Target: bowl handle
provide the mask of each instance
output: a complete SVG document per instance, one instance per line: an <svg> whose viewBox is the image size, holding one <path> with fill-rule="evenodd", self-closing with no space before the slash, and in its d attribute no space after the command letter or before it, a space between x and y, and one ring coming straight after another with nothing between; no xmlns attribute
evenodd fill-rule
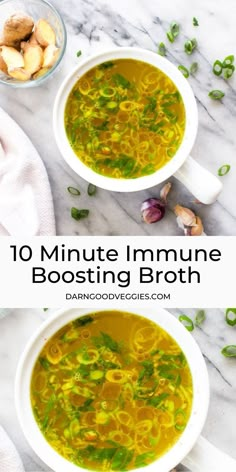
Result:
<svg viewBox="0 0 236 472"><path fill-rule="evenodd" d="M217 177L216 177L203 167L196 162L190 155L184 163L180 168L174 175L180 182L184 184L191 193L201 202L205 204L210 204L216 201L217 198L222 189L222 184Z"/></svg>
<svg viewBox="0 0 236 472"><path fill-rule="evenodd" d="M232 471L236 470L236 461L231 457L214 446L211 443L201 436L200 437L196 444L191 451L185 458L182 463L193 472L206 472L227 471Z"/></svg>

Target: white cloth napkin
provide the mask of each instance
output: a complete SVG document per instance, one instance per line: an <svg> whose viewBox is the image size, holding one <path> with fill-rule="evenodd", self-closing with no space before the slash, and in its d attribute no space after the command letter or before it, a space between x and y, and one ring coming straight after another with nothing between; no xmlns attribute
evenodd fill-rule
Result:
<svg viewBox="0 0 236 472"><path fill-rule="evenodd" d="M22 130L16 123L7 113L0 109L0 235L9 235L17 237L28 237L37 235L48 236L55 234L55 222L52 198L48 177L43 163L32 143Z"/></svg>
<svg viewBox="0 0 236 472"><path fill-rule="evenodd" d="M0 472L24 472L24 468L20 457L14 445L2 427L0 425Z"/></svg>

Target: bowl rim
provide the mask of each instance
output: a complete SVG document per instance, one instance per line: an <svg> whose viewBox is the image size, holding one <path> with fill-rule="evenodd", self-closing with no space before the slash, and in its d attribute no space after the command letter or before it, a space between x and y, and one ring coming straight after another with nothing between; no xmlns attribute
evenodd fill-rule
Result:
<svg viewBox="0 0 236 472"><path fill-rule="evenodd" d="M130 192L142 190L149 188L162 182L172 176L183 164L190 153L196 138L198 127L198 113L196 101L191 87L186 79L173 63L152 51L136 47L116 47L111 49L107 49L80 60L82 61L65 77L58 91L54 102L53 113L53 123L54 135L59 149L64 159L67 163L76 173L89 182L107 190L122 192ZM71 91L74 85L83 74L95 66L103 62L110 60L123 59L136 59L150 64L164 72L175 84L181 95L184 103L186 116L186 123L185 130L182 142L175 155L168 163L151 175L139 177L135 179L117 179L101 175L97 173L84 164L74 152L69 143L66 133L64 123L64 115L66 102Z"/></svg>
<svg viewBox="0 0 236 472"><path fill-rule="evenodd" d="M39 328L30 338L21 356L17 369L15 380L15 403L18 419L26 439L33 450L47 465L57 472L82 472L86 470L68 461L53 449L43 436L34 418L30 398L30 384L32 372L37 358L46 341L59 329L74 319L92 312L111 311L117 312L125 310L108 307L96 309L92 308L82 309L76 308L59 310L42 323ZM174 316L164 309L160 308L152 309L139 308L131 309L127 308L127 312L146 317L162 327L175 339L186 356L191 371L193 382L193 398L192 411L187 426L174 446L160 458L145 467L148 472L155 472L158 464L158 472L166 472L176 466L190 451L196 442L201 432L205 422L208 410L210 389L206 365L199 347L193 337L186 329Z"/></svg>
<svg viewBox="0 0 236 472"><path fill-rule="evenodd" d="M0 84L3 85L14 88L29 88L38 86L42 84L48 78L52 75L61 62L63 58L65 51L67 43L67 32L64 21L61 14L59 12L49 1L45 0L34 0L34 2L40 4L44 4L50 8L53 12L59 21L62 28L63 34L63 43L60 49L60 53L56 62L44 75L40 77L35 80L19 81L17 82L5 81L0 78ZM2 6L5 4L14 2L16 0L2 0L0 3L0 11ZM21 1L27 4L27 0L19 0Z"/></svg>

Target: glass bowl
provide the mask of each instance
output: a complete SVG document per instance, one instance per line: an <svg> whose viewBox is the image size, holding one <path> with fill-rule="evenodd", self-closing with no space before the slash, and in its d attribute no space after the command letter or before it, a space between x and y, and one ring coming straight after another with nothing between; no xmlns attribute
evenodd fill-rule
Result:
<svg viewBox="0 0 236 472"><path fill-rule="evenodd" d="M51 4L44 0L4 0L0 2L0 33L3 29L3 25L7 18L8 18L13 14L17 12L24 12L33 18L34 22L36 22L41 18L46 19L50 24L54 30L56 35L56 46L61 49L56 62L44 75L34 80L20 81L7 75L0 71L0 84L2 84L17 88L21 88L34 87L40 85L53 74L61 62L65 51L67 39L66 29L61 16L55 8Z"/></svg>

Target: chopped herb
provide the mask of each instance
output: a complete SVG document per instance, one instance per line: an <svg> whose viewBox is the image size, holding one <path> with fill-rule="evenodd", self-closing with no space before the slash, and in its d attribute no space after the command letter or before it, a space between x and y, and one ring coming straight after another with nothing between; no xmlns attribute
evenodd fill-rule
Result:
<svg viewBox="0 0 236 472"><path fill-rule="evenodd" d="M233 65L228 65L228 66L224 68L223 73L224 78L227 79L231 78L235 70L235 66Z"/></svg>
<svg viewBox="0 0 236 472"><path fill-rule="evenodd" d="M139 384L144 380L148 380L153 375L154 371L154 366L153 361L149 360L147 360L142 362L141 363L142 367L143 367L139 374L138 380L138 384Z"/></svg>
<svg viewBox="0 0 236 472"><path fill-rule="evenodd" d="M94 343L96 347L100 347L104 346L109 349L113 352L120 352L120 347L118 343L114 339L113 340L109 334L102 332L101 333L101 337L97 337L93 338Z"/></svg>
<svg viewBox="0 0 236 472"><path fill-rule="evenodd" d="M184 49L186 53L186 54L191 55L193 53L197 46L197 41L194 37L192 40L187 40L184 45Z"/></svg>
<svg viewBox="0 0 236 472"><path fill-rule="evenodd" d="M170 31L166 33L166 35L169 41L172 43L174 42L174 36L173 35Z"/></svg>
<svg viewBox="0 0 236 472"><path fill-rule="evenodd" d="M200 325L205 321L206 317L205 311L203 310L198 310L195 316L195 326L199 326Z"/></svg>
<svg viewBox="0 0 236 472"><path fill-rule="evenodd" d="M166 56L166 48L164 43L162 41L160 44L159 42L158 50L158 54L162 56Z"/></svg>
<svg viewBox="0 0 236 472"><path fill-rule="evenodd" d="M90 196L94 196L96 194L97 188L95 185L90 183L88 186L87 191L88 195Z"/></svg>
<svg viewBox="0 0 236 472"><path fill-rule="evenodd" d="M225 93L220 90L213 90L211 91L210 91L208 95L211 99L216 100L221 100L225 95Z"/></svg>
<svg viewBox="0 0 236 472"><path fill-rule="evenodd" d="M193 26L199 26L199 25L198 21L196 17L193 17Z"/></svg>
<svg viewBox="0 0 236 472"><path fill-rule="evenodd" d="M228 345L224 347L221 351L222 354L226 357L236 357L236 345Z"/></svg>
<svg viewBox="0 0 236 472"><path fill-rule="evenodd" d="M80 195L80 193L79 189L75 188L76 187L69 186L67 189L69 193L76 196Z"/></svg>
<svg viewBox="0 0 236 472"><path fill-rule="evenodd" d="M76 54L77 57L80 57L82 55L82 51L80 49Z"/></svg>
<svg viewBox="0 0 236 472"><path fill-rule="evenodd" d="M78 406L78 411L83 412L92 411L96 410L92 406L93 401L95 400L90 398L86 400L85 401L79 408Z"/></svg>
<svg viewBox="0 0 236 472"><path fill-rule="evenodd" d="M110 68L114 66L114 63L112 61L109 61L105 62L99 65L99 69L101 69L105 70Z"/></svg>
<svg viewBox="0 0 236 472"><path fill-rule="evenodd" d="M170 26L170 31L172 34L175 39L179 34L179 24L175 22L172 22Z"/></svg>
<svg viewBox="0 0 236 472"><path fill-rule="evenodd" d="M179 317L179 321L183 324L188 331L192 331L194 330L194 326L193 322L188 316L184 315L180 315Z"/></svg>
<svg viewBox="0 0 236 472"><path fill-rule="evenodd" d="M94 321L93 317L89 316L90 315L87 315L80 317L76 319L73 321L73 325L76 327L79 327L84 326Z"/></svg>
<svg viewBox="0 0 236 472"><path fill-rule="evenodd" d="M184 66L183 65L179 65L178 68L185 78L188 78L189 77L189 73L188 69Z"/></svg>
<svg viewBox="0 0 236 472"><path fill-rule="evenodd" d="M190 66L190 72L193 76L198 70L198 64L199 63L195 62Z"/></svg>
<svg viewBox="0 0 236 472"><path fill-rule="evenodd" d="M226 164L222 166L218 169L218 174L219 176L223 176L227 174L230 170L231 166L227 164Z"/></svg>
<svg viewBox="0 0 236 472"><path fill-rule="evenodd" d="M216 60L214 63L212 68L213 72L216 76L220 76L222 72L223 68L223 65L221 61L220 60Z"/></svg>
<svg viewBox="0 0 236 472"><path fill-rule="evenodd" d="M114 81L117 86L122 86L120 87L125 88L129 89L131 87L131 83L122 75L118 73L112 76Z"/></svg>
<svg viewBox="0 0 236 472"><path fill-rule="evenodd" d="M163 393L157 396L151 397L153 398L148 399L147 404L154 407L159 407L160 405L169 395L168 393Z"/></svg>
<svg viewBox="0 0 236 472"><path fill-rule="evenodd" d="M75 219L76 220L80 220L80 219L88 217L89 213L89 210L87 209L78 209L74 207L72 207L71 210L71 217Z"/></svg>
<svg viewBox="0 0 236 472"><path fill-rule="evenodd" d="M39 361L41 365L45 370L49 370L51 364L50 363L47 359L43 357L39 357Z"/></svg>
<svg viewBox="0 0 236 472"><path fill-rule="evenodd" d="M226 310L225 317L227 324L231 326L235 326L236 324L236 308L227 308Z"/></svg>

